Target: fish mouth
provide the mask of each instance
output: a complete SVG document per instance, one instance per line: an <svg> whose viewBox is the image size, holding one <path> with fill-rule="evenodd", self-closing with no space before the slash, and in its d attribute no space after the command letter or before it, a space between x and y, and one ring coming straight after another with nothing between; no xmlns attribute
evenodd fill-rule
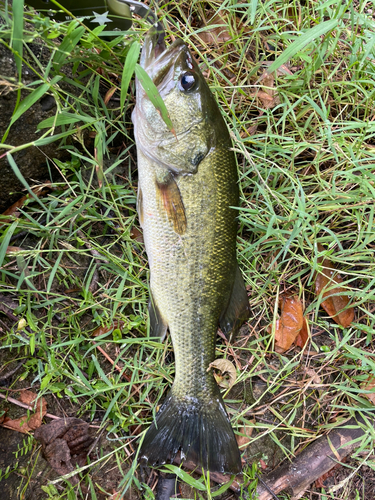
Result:
<svg viewBox="0 0 375 500"><path fill-rule="evenodd" d="M141 65L153 79L162 71L165 72L176 60L180 52L182 52L186 47L185 43L180 39L176 39L169 47L166 46L164 38L166 33L158 31L153 27L146 36L142 50L141 61L140 60Z"/></svg>

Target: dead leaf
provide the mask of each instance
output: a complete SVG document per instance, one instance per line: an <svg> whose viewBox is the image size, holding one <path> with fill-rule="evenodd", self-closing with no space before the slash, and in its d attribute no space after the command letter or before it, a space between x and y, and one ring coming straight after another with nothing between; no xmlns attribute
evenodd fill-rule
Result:
<svg viewBox="0 0 375 500"><path fill-rule="evenodd" d="M321 488L325 487L324 483L327 479L335 474L335 470L340 469L338 468L342 467L342 463L347 461L346 457L344 457L340 459L340 463L335 464L329 471L323 474L314 483L316 488Z"/></svg>
<svg viewBox="0 0 375 500"><path fill-rule="evenodd" d="M107 105L110 100L115 92L116 92L117 88L118 87L111 87L106 93L104 99L105 106L106 105Z"/></svg>
<svg viewBox="0 0 375 500"><path fill-rule="evenodd" d="M236 438L238 446L241 450L242 452L251 442L251 437L253 429L253 427L251 426L243 426L240 430L240 435L236 435Z"/></svg>
<svg viewBox="0 0 375 500"><path fill-rule="evenodd" d="M303 322L302 327L294 342L294 344L302 349L304 348L309 339L308 328L306 318L303 318Z"/></svg>
<svg viewBox="0 0 375 500"><path fill-rule="evenodd" d="M318 261L322 266L322 272L317 274L315 284L315 289L316 295L321 295L326 299L322 301L321 306L334 321L345 328L349 327L354 319L354 307L348 307L350 300L347 295L342 295L345 291L345 289L339 285L343 282L341 277L330 260L323 257L318 257ZM318 243L318 251L320 252L325 249Z"/></svg>
<svg viewBox="0 0 375 500"><path fill-rule="evenodd" d="M12 253L17 253L24 250L20 247L10 246L8 246L6 250L6 254L9 255L14 254Z"/></svg>
<svg viewBox="0 0 375 500"><path fill-rule="evenodd" d="M222 11L219 12L206 23L206 27L213 26L214 27L198 33L197 34L202 41L207 44L214 44L218 45L227 41L231 40L232 37L228 31L228 23L224 16Z"/></svg>
<svg viewBox="0 0 375 500"><path fill-rule="evenodd" d="M35 409L35 413L29 419L27 415L14 420L7 418L5 420L1 425L6 428L10 429L15 430L22 433L28 433L40 427L42 423L43 418L47 412L47 404L44 398L38 398L37 394L30 391L25 390L20 393L19 401L23 403L33 407Z"/></svg>
<svg viewBox="0 0 375 500"><path fill-rule="evenodd" d="M143 243L143 234L137 227L133 226L131 229L130 233L130 237L136 241L142 243Z"/></svg>
<svg viewBox="0 0 375 500"><path fill-rule="evenodd" d="M375 405L375 377L371 376L369 376L367 380L361 386L361 388L367 391L373 391L372 393L364 394L362 395L365 397L373 404Z"/></svg>
<svg viewBox="0 0 375 500"><path fill-rule="evenodd" d="M246 131L242 131L240 134L241 138L245 138L254 135L256 132L258 127L258 123L247 128Z"/></svg>
<svg viewBox="0 0 375 500"><path fill-rule="evenodd" d="M252 96L257 98L261 101L262 105L265 109L269 109L274 107L281 102L278 96L277 91L275 87L275 77L273 73L269 74L267 70L265 70L260 77L257 82L262 82L262 89L264 90L259 90L251 94Z"/></svg>
<svg viewBox="0 0 375 500"><path fill-rule="evenodd" d="M113 325L109 326L107 326L103 325L99 327L92 332L91 336L96 337L100 336L113 330L117 329L121 330L125 327L125 322L121 320L117 320L119 321L115 321Z"/></svg>
<svg viewBox="0 0 375 500"><path fill-rule="evenodd" d="M28 194L22 197L10 207L5 211L3 212L2 216L11 216L18 217L19 215L18 209L22 207L26 200L32 195ZM36 187L32 188L32 192L38 197L43 196L47 191L52 189L51 182L47 181L43 184Z"/></svg>
<svg viewBox="0 0 375 500"><path fill-rule="evenodd" d="M75 465L84 466L87 461L87 454L94 440L89 431L89 424L77 418L63 418L42 426L35 431L34 435L35 439L41 442L43 455L53 469L60 475L65 475L75 470ZM76 476L69 478L72 483L76 484L78 480Z"/></svg>
<svg viewBox="0 0 375 500"><path fill-rule="evenodd" d="M275 351L281 353L289 349L295 341L301 330L303 325L303 310L302 303L298 297L299 296L291 296L285 295L280 298L281 306L281 312L280 319L276 320L275 335Z"/></svg>
<svg viewBox="0 0 375 500"><path fill-rule="evenodd" d="M113 494L107 499L110 500L121 500L121 492L117 492L114 490L113 489Z"/></svg>
<svg viewBox="0 0 375 500"><path fill-rule="evenodd" d="M318 385L322 384L322 381L320 377L316 372L316 371L310 368L306 368L305 371L306 374L311 378L314 383Z"/></svg>
<svg viewBox="0 0 375 500"><path fill-rule="evenodd" d="M267 469L267 465L264 460L260 459L260 465L262 470L266 470Z"/></svg>
<svg viewBox="0 0 375 500"><path fill-rule="evenodd" d="M214 376L219 386L227 389L231 388L234 384L236 379L236 369L234 365L229 360L220 358L222 359L217 359L210 363L207 372L212 368L216 369L221 373L217 375L214 371Z"/></svg>

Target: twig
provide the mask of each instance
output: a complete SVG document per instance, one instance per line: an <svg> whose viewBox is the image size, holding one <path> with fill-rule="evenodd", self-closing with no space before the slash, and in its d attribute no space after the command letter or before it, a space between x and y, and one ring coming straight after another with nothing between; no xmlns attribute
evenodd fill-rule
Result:
<svg viewBox="0 0 375 500"><path fill-rule="evenodd" d="M20 407L24 408L28 410L34 411L35 409L32 405L28 405L19 401L19 400L13 398L0 393L0 398L1 398L10 402ZM44 416L55 420L59 420L64 417L59 417L52 414L46 413ZM93 425L89 425L89 427L96 428L100 428L100 426Z"/></svg>
<svg viewBox="0 0 375 500"><path fill-rule="evenodd" d="M0 393L0 398L9 401L9 402L26 409L29 410L34 411L35 409L32 405L28 405L19 401L20 400L15 399L11 397L7 397L6 395ZM61 418L48 413L47 412L45 416L50 418L53 419L59 419Z"/></svg>
<svg viewBox="0 0 375 500"><path fill-rule="evenodd" d="M93 343L96 347L103 355L112 365L115 369L121 373L124 370L116 364L115 363L109 355L94 341L93 342ZM127 379L126 380L130 382L130 377L129 377L124 373L122 373L122 376ZM135 386L134 387L135 391L139 393L139 389Z"/></svg>
<svg viewBox="0 0 375 500"><path fill-rule="evenodd" d="M295 459L282 465L270 473L266 476L262 478L262 485L258 486L257 492L259 500L272 500L276 494L286 490L295 497L299 498L310 485L312 483L339 463L357 447L361 444L357 440L367 432L364 426L364 419L359 416L350 420L341 426L331 430L328 436L324 435L305 448Z"/></svg>
<svg viewBox="0 0 375 500"><path fill-rule="evenodd" d="M18 363L18 364L14 369L4 375L0 376L0 385L3 385L4 381L8 380L11 377L24 365L24 361L22 361Z"/></svg>

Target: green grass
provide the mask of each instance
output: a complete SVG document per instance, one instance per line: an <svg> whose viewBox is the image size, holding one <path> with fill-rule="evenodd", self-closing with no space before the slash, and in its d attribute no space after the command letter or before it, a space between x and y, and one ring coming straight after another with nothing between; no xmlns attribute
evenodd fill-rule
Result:
<svg viewBox="0 0 375 500"><path fill-rule="evenodd" d="M241 185L241 205L239 209L238 257L248 286L252 315L249 331L245 331L232 349L219 341L216 354L239 362L236 387L226 397L234 429L253 426L253 443L272 442L284 457L291 458L299 448L357 411L369 416L373 408L360 385L375 373L374 352L375 229L374 224L375 166L375 20L369 12L374 3L358 0L304 3L275 0L260 2L253 0L245 4L233 2L163 2L158 12L169 34L184 38L200 61L230 129L238 159ZM0 230L1 292L18 303L15 315L26 320L29 329L1 331L1 349L10 367L12 358L25 360L22 371L10 388L17 389L27 382L56 409L56 402L69 400L76 416L97 420L114 447L109 453L112 467L118 467L118 491L144 492L149 499L154 495L136 467L137 444L134 437L146 429L174 376L171 340L162 344L147 337L148 268L143 244L135 239L137 175L130 117L134 101L134 81L126 88L135 69L135 58L148 26L135 21L132 32L108 41L100 27L91 33L77 22L55 23L26 10L22 44L12 36L12 14L0 1L0 42L17 52L37 82L25 84L17 77L8 83L23 91L10 125L16 127L24 112L47 92L57 100L56 115L38 125L34 144L38 146L52 142L70 152L71 161L48 160L60 169L62 176L48 195L36 200L31 197L20 210L20 217L10 219ZM276 354L267 328L277 317L277 297L287 289L302 297L312 336L310 351ZM314 292L314 273L319 269L317 244L342 273L344 285L356 309L356 321L345 330L328 318ZM227 24L228 41L207 45L199 34L212 28L204 26L218 8ZM260 77L268 67L277 71L274 84L279 101L267 110L255 92L265 89ZM375 465L369 454L374 430L370 429L353 458L355 467ZM17 176L26 184L11 154L27 146L9 145L5 134L0 155L7 153ZM88 486L90 475L105 466L108 456L93 458L94 464L82 471ZM184 475L183 480L197 486L196 497L202 496L206 479ZM38 58L30 48L30 42L45 47L46 58ZM318 374L322 383L308 385L307 368ZM253 477L252 463L263 457L249 454L246 473ZM104 358L98 347L106 351L120 368L120 373ZM252 387L261 380L265 392L257 396ZM103 104L107 90L115 89L109 105ZM9 244L23 248L10 255L5 253ZM92 334L100 325L109 329L93 339ZM125 322L121 332L112 325L119 320ZM69 493L59 489L60 498L69 498ZM54 487L66 484L59 478Z"/></svg>

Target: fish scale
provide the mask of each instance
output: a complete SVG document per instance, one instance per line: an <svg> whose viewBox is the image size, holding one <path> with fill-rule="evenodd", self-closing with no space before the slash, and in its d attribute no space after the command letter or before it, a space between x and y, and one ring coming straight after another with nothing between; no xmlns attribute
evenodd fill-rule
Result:
<svg viewBox="0 0 375 500"><path fill-rule="evenodd" d="M151 31L146 38L140 62L156 83L175 127L175 138L168 130L148 99L139 82L137 82L137 103L132 117L135 128L139 175L138 208L150 269L150 335L163 337L168 327L171 336L175 355L175 378L170 392L144 437L140 457L155 466L173 460L177 453L212 471L237 473L241 468L241 460L235 437L218 388L209 365L215 358L216 333L219 323L225 333L236 331L249 314L248 298L236 259L236 240L237 224L235 207L239 204L237 168L228 131L215 101L197 65L183 42L177 41L169 48L161 47L157 35ZM195 87L188 93L181 88L181 79L188 74L195 82Z"/></svg>

